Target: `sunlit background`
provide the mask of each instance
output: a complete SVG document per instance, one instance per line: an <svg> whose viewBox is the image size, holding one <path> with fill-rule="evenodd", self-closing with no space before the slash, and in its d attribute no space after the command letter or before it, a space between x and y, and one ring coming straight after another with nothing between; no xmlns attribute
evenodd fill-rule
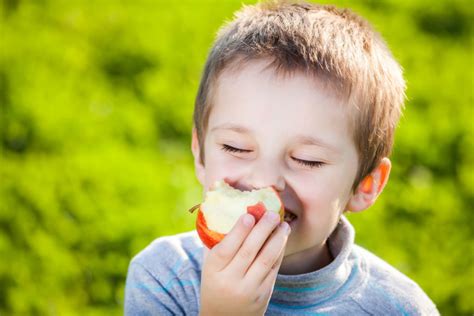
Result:
<svg viewBox="0 0 474 316"><path fill-rule="evenodd" d="M1 0L0 20L0 315L122 315L125 279L129 260L156 237L194 229L194 216L186 211L201 200L201 189L194 175L190 145L193 103L206 55L218 27L241 6L241 1L195 0L175 1L131 1ZM471 1L354 0L331 2L339 6L348 6L367 18L386 39L395 56L403 66L408 85L406 110L397 131L391 180L376 206L365 212L348 216L357 229L356 242L374 252L417 282L445 315L472 315L474 311L474 212L473 56L473 6Z"/></svg>

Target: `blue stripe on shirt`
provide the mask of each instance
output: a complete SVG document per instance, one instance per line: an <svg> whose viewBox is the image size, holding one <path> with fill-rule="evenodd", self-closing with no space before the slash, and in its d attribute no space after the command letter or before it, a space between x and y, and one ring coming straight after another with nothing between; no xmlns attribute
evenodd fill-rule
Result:
<svg viewBox="0 0 474 316"><path fill-rule="evenodd" d="M329 297L326 299L314 304L302 305L289 305L285 304L277 303L270 301L269 305L278 309L285 309L296 310L313 308L323 304L328 301L337 299L346 289L348 287L353 283L355 278L359 272L359 265L356 263L360 260L355 253L354 255L354 263L353 268L347 280L342 287L338 289L334 296ZM305 292L313 290L319 287L310 287L306 288L299 288L300 292ZM293 292L298 292L297 290ZM324 286L326 287L330 285ZM295 290L297 289L292 289ZM293 291L288 291L291 292Z"/></svg>
<svg viewBox="0 0 474 316"><path fill-rule="evenodd" d="M333 284L331 283L328 284L320 285L312 287L302 288L292 288L275 286L274 289L274 290L278 291L289 292L299 293L300 292L306 292L322 290L327 288L331 286Z"/></svg>

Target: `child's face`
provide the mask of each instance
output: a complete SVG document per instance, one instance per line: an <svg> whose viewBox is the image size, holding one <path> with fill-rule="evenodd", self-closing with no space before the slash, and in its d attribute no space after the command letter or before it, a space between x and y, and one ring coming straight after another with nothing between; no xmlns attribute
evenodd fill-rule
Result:
<svg viewBox="0 0 474 316"><path fill-rule="evenodd" d="M349 111L318 82L300 73L286 77L276 76L272 70L262 70L268 64L262 60L250 63L236 73L224 72L219 79L209 120L204 144L205 162L204 167L196 161L198 179L207 191L216 180L223 179L236 188L243 190L273 186L279 191L286 208L298 217L290 223L292 231L287 244L285 260L296 261L314 259L314 254L322 252L327 238L335 227L351 196L351 190L358 166L358 157L349 127ZM197 142L194 134L193 153L198 158Z"/></svg>

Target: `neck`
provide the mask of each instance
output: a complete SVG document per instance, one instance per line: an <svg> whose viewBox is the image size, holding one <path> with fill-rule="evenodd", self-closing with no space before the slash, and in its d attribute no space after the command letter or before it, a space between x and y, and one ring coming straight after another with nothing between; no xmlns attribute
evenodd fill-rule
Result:
<svg viewBox="0 0 474 316"><path fill-rule="evenodd" d="M292 254L285 256L279 270L279 274L291 275L302 274L312 272L320 269L326 266L332 262L333 258L326 241L321 247L321 245L317 246Z"/></svg>

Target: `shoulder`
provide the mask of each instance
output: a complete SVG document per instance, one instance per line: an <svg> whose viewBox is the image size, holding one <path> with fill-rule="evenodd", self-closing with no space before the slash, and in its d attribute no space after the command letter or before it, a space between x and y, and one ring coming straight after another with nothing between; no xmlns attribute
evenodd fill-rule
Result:
<svg viewBox="0 0 474 316"><path fill-rule="evenodd" d="M366 275L365 281L361 291L356 291L352 298L360 305L370 313L392 315L390 314L407 315L439 315L435 305L418 284L389 264L369 251L359 246L354 245L354 253L359 257L361 266Z"/></svg>
<svg viewBox="0 0 474 316"><path fill-rule="evenodd" d="M134 257L131 261L130 265L138 265L144 268L151 274L155 276L160 276L169 275L178 276L188 269L197 270L200 272L200 268L202 264L202 254L203 247L197 235L196 231L192 231L171 236L165 236L156 239Z"/></svg>
<svg viewBox="0 0 474 316"><path fill-rule="evenodd" d="M128 270L125 290L124 309L126 315L147 314L170 315L197 315L198 313L200 279L202 260L203 247L198 238L196 231L176 235L157 238L131 260Z"/></svg>

